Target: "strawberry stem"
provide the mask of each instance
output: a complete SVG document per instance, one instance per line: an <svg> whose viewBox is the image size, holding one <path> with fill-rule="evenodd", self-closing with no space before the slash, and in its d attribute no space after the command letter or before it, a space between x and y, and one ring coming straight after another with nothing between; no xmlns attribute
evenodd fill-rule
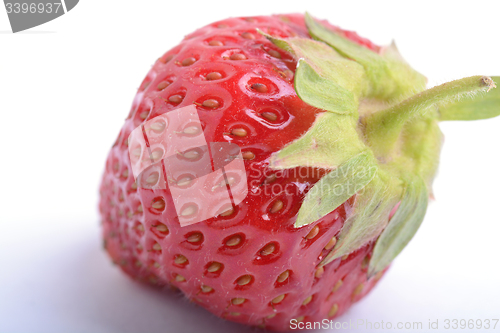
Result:
<svg viewBox="0 0 500 333"><path fill-rule="evenodd" d="M479 92L487 92L496 87L495 83L490 77L484 76L473 76L449 82L429 89L415 95L389 108L370 115L364 118L365 134L368 143L372 148L376 156L386 156L394 149L403 129L408 122L417 117L422 117L430 112L436 113L435 118L439 118L439 112L441 108L445 109L464 97L473 97ZM480 114L476 119L481 119Z"/></svg>

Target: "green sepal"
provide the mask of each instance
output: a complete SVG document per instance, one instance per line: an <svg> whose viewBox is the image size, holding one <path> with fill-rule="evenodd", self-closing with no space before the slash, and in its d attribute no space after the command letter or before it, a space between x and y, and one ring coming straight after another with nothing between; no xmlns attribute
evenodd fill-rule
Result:
<svg viewBox="0 0 500 333"><path fill-rule="evenodd" d="M491 91L474 94L468 98L466 97L461 100L450 103L442 102L437 104L437 109L439 117L439 120L443 121L454 120L475 120L492 118L500 115L500 89L492 89ZM490 77L494 81L490 88L496 88L495 82L500 82L500 77Z"/></svg>
<svg viewBox="0 0 500 333"><path fill-rule="evenodd" d="M372 181L367 185L356 196L354 205L350 211L338 237L336 245L320 263L321 266L328 264L334 260L350 253L358 249L379 235L388 224L390 212L401 199L402 189L401 182L397 179L391 176L383 170L379 169Z"/></svg>
<svg viewBox="0 0 500 333"><path fill-rule="evenodd" d="M417 119L405 126L400 139L399 150L393 160L389 163L388 167L392 167L396 169L395 173L400 174L404 174L403 178L408 174L415 174L420 176L426 184L430 196L432 196L432 185L438 169L442 145L444 138L438 123L430 114L427 118Z"/></svg>
<svg viewBox="0 0 500 333"><path fill-rule="evenodd" d="M422 75L410 67L400 54L396 47L394 41L391 45L381 49L379 54L350 40L336 33L331 29L316 20L306 13L305 17L305 21L310 34L314 38L325 42L346 58L353 59L364 67L368 79L370 83L366 96L381 99L393 101L398 101L408 96L419 92L426 88L426 78Z"/></svg>
<svg viewBox="0 0 500 333"><path fill-rule="evenodd" d="M428 194L425 182L420 177L416 176L412 180L407 182L403 198L396 212L376 242L370 262L368 272L368 276L372 276L386 268L411 240L416 233L424 218L428 204Z"/></svg>
<svg viewBox="0 0 500 333"><path fill-rule="evenodd" d="M294 81L294 87L298 96L306 103L320 109L340 114L352 114L357 112L358 106L358 99L366 84L366 79L363 67L353 61L344 58L326 44L306 38L292 38L282 39L268 35L260 31L258 31L277 46L291 53L297 60L297 66Z"/></svg>
<svg viewBox="0 0 500 333"><path fill-rule="evenodd" d="M274 169L285 169L303 166L307 166L328 169L335 169L367 148L360 139L357 130L356 132L357 119L347 115L341 115L329 112L325 112L318 115L314 123L308 131L300 138L286 146L281 150L270 157L270 167Z"/></svg>
<svg viewBox="0 0 500 333"><path fill-rule="evenodd" d="M378 171L378 167L373 154L369 151L364 151L346 162L320 179L308 192L300 208L297 219L294 225L297 228L307 225L314 222L333 211L355 194L364 188L373 178Z"/></svg>
<svg viewBox="0 0 500 333"><path fill-rule="evenodd" d="M341 114L351 114L357 111L357 96L335 83L329 78L324 76L320 76L306 60L300 58L295 75L294 82L296 93L304 102L317 108ZM339 65L339 61L334 64Z"/></svg>

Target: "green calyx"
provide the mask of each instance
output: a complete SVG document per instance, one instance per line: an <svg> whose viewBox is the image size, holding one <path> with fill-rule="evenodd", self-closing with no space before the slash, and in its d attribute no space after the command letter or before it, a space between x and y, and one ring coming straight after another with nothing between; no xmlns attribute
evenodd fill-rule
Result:
<svg viewBox="0 0 500 333"><path fill-rule="evenodd" d="M393 44L376 53L347 39L306 14L305 19L310 34L314 39L296 37L284 39L261 33L277 46L291 53L298 60L293 84L297 94L304 102L326 111L319 114L308 132L270 157L270 167L276 169L303 167L321 168L330 171L308 191L294 225L298 228L308 225L330 213L351 198L352 204L335 246L319 264L324 265L355 250L372 241L376 242L369 268L369 276L382 270L399 254L416 232L424 217L438 164L442 138L437 121L486 119L500 115L500 89L495 89L494 78L479 76L467 78L425 90L426 79L406 63ZM397 211L391 219L391 212L399 204Z"/></svg>
<svg viewBox="0 0 500 333"><path fill-rule="evenodd" d="M411 68L405 61L399 53L394 42L389 46L381 49L381 53L376 53L354 42L335 33L331 29L316 21L309 14L305 14L305 19L309 32L313 38L322 41L330 46L346 58L351 59L363 66L366 76L369 81L369 91L365 92L365 97L374 97L380 99L392 101L396 101L425 89L426 81L425 77Z"/></svg>

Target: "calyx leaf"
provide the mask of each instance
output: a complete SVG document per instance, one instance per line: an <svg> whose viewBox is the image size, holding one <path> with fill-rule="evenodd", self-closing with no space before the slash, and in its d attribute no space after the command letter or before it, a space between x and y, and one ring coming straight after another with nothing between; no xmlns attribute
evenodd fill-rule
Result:
<svg viewBox="0 0 500 333"><path fill-rule="evenodd" d="M341 115L329 112L325 112L318 115L315 122L307 133L278 152L272 155L270 162L270 167L274 169L286 169L301 166L305 166L316 167L326 169L335 169L367 148L361 141L356 130L357 119L346 115Z"/></svg>
<svg viewBox="0 0 500 333"><path fill-rule="evenodd" d="M351 212L348 212L348 216L340 233L336 245L322 261L321 266L325 265L336 259L352 252L364 245L375 238L381 233L388 223L390 213L400 199L402 191L401 184L395 179L390 177L384 170L380 169L372 180L361 192L357 194L354 205Z"/></svg>
<svg viewBox="0 0 500 333"><path fill-rule="evenodd" d="M392 261L396 257L415 235L423 220L427 209L428 201L428 194L426 186L424 182L420 177L416 176L411 181L407 182L404 196L395 214L376 242L370 262L368 272L368 276L372 276L387 267Z"/></svg>
<svg viewBox="0 0 500 333"><path fill-rule="evenodd" d="M355 62L344 58L326 44L306 38L292 38L282 39L268 35L260 31L258 31L277 46L293 54L298 61L294 81L294 85L297 95L305 102L317 108L340 114L351 114L357 112L358 104L358 98L366 83L366 77L362 66Z"/></svg>
<svg viewBox="0 0 500 333"><path fill-rule="evenodd" d="M320 179L307 194L304 200L298 214L297 220L294 226L298 228L312 223L333 211L356 193L363 189L373 178L377 172L378 168L373 155L370 151L365 151L349 160Z"/></svg>
<svg viewBox="0 0 500 333"><path fill-rule="evenodd" d="M388 100L400 100L412 94L416 93L425 89L426 82L426 78L409 66L400 54L393 42L390 46L381 49L380 54L375 52L339 35L334 31L313 18L313 17L306 13L305 19L309 32L313 38L320 40L329 45L342 55L347 58L353 59L364 67L367 77L370 82L370 90L365 96Z"/></svg>

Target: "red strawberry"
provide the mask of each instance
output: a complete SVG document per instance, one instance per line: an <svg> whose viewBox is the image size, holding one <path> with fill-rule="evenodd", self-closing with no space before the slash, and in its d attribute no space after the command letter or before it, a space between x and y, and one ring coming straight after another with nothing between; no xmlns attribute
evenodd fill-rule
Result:
<svg viewBox="0 0 500 333"><path fill-rule="evenodd" d="M338 316L368 292L378 280L388 264L415 233L425 213L428 192L437 166L441 136L436 124L438 116L421 116L416 120L414 104L426 108L433 95L411 97L406 104L397 102L424 89L425 79L402 62L394 47L381 48L355 34L301 15L226 19L207 26L189 35L177 46L158 59L140 86L129 115L108 157L101 187L100 211L103 219L104 246L114 261L133 278L159 286L171 285L180 289L188 298L221 317L237 322L279 330L289 329L290 323L319 321ZM248 193L242 202L226 208L217 215L197 223L182 226L183 213L176 210L177 198L170 187L146 186L162 182L182 186L200 175L191 175L189 158L182 160L176 172L153 173L146 170L136 182L133 158L136 141L130 133L144 134L142 151L149 149L152 164L159 166L162 153L155 157L154 143L147 133L158 120L194 104L206 142L229 142L239 146L246 171ZM456 94L494 87L492 80L485 77L456 83L457 89L450 93L443 87L438 101L452 102ZM442 107L441 117L445 120L465 118L449 108ZM186 141L169 138L172 149ZM319 191L310 191L315 185L332 185ZM389 218L399 201L401 205L388 225ZM351 184L341 194L334 192L341 186ZM414 120L411 126L404 121L411 116ZM156 123L160 132L168 125ZM392 117L395 111L409 116ZM361 174L356 167L371 171ZM395 229L403 232L394 237ZM322 42L312 41L311 35Z"/></svg>

